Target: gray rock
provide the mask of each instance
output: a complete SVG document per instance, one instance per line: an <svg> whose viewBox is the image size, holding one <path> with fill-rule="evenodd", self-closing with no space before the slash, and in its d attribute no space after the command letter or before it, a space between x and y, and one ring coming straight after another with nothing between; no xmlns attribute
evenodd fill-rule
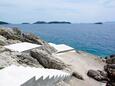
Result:
<svg viewBox="0 0 115 86"><path fill-rule="evenodd" d="M51 46L46 42L39 37L34 35L35 34L29 33L23 33L22 36L21 41L24 41L33 43L42 45L41 49L44 50L50 54L56 52L56 49Z"/></svg>
<svg viewBox="0 0 115 86"><path fill-rule="evenodd" d="M107 68L110 68L115 69L115 64L109 64L108 63Z"/></svg>
<svg viewBox="0 0 115 86"><path fill-rule="evenodd" d="M108 58L106 61L107 64L115 64L115 57L110 57L112 58Z"/></svg>
<svg viewBox="0 0 115 86"><path fill-rule="evenodd" d="M107 66L106 64L104 67L104 69L107 73L108 80L107 81L107 85L105 86L115 86L115 54L111 55L106 59Z"/></svg>
<svg viewBox="0 0 115 86"><path fill-rule="evenodd" d="M6 67L11 65L14 64L18 65L17 61L15 60L17 59L12 58L12 56L10 52L9 51L5 51L1 53L0 54L0 67Z"/></svg>
<svg viewBox="0 0 115 86"><path fill-rule="evenodd" d="M35 59L31 57L29 53L19 53L21 54L17 54L17 58L16 58L18 63L22 65L24 64L28 66L34 67L38 67L43 68L43 66L39 64L39 62Z"/></svg>
<svg viewBox="0 0 115 86"><path fill-rule="evenodd" d="M1 34L0 40L0 44L3 45L16 43L23 42L28 42L37 44L42 45L43 45L41 49L46 51L50 54L56 52L56 49L55 49L46 42L39 37L31 33L25 33L21 32L18 28L1 28L0 31L0 36Z"/></svg>
<svg viewBox="0 0 115 86"><path fill-rule="evenodd" d="M57 59L51 55L46 52L46 51L35 49L34 49L30 51L31 56L39 61L40 64L46 68L48 68L59 69L59 70L63 69L67 67L67 65L66 65L61 61L58 59Z"/></svg>
<svg viewBox="0 0 115 86"><path fill-rule="evenodd" d="M115 83L115 69L112 67L107 67L107 70L106 71L108 75L108 78L111 80L109 81L114 81Z"/></svg>
<svg viewBox="0 0 115 86"><path fill-rule="evenodd" d="M98 81L106 81L107 79L107 77L105 76L108 76L101 71L89 70L87 74L88 76Z"/></svg>
<svg viewBox="0 0 115 86"><path fill-rule="evenodd" d="M73 72L72 75L73 76L79 79L84 80L84 79L79 73L75 72Z"/></svg>
<svg viewBox="0 0 115 86"><path fill-rule="evenodd" d="M8 51L9 51L9 50L2 46L0 46L0 54L3 52Z"/></svg>
<svg viewBox="0 0 115 86"><path fill-rule="evenodd" d="M73 76L79 79L84 80L82 76L83 75L81 75L75 71L71 70L73 69L69 67L71 66L66 64L65 63L58 59L56 57L49 54L45 51L37 49L34 49L30 51L30 53L32 57L37 59L42 66L46 68L49 68L61 70L68 72Z"/></svg>
<svg viewBox="0 0 115 86"><path fill-rule="evenodd" d="M69 84L63 81L60 82L55 85L56 86L71 86Z"/></svg>
<svg viewBox="0 0 115 86"><path fill-rule="evenodd" d="M111 54L113 55L110 55L110 59L111 58L115 57L115 54Z"/></svg>
<svg viewBox="0 0 115 86"><path fill-rule="evenodd" d="M17 27L13 27L12 29L14 34L20 36L22 35L21 29L20 31Z"/></svg>
<svg viewBox="0 0 115 86"><path fill-rule="evenodd" d="M22 36L22 41L24 41L34 43L38 44L43 45L45 41L41 40L41 38L38 38L40 37L33 35L35 34L29 33L23 33Z"/></svg>
<svg viewBox="0 0 115 86"><path fill-rule="evenodd" d="M49 54L55 53L57 50L51 46L47 43L45 43L41 46L41 50L43 50L47 52Z"/></svg>
<svg viewBox="0 0 115 86"><path fill-rule="evenodd" d="M12 65L12 64L17 65L29 66L34 67L42 67L43 69L43 66L39 64L39 62L35 59L30 56L29 53L21 53L17 52L3 51L5 52L1 52L0 55L0 67L6 67Z"/></svg>
<svg viewBox="0 0 115 86"><path fill-rule="evenodd" d="M7 43L7 39L4 37L0 35L0 45L5 45Z"/></svg>
<svg viewBox="0 0 115 86"><path fill-rule="evenodd" d="M7 44L11 44L20 43L22 42L20 40L16 40L8 39L7 42Z"/></svg>
<svg viewBox="0 0 115 86"><path fill-rule="evenodd" d="M12 29L11 28L7 28L6 30L6 28L2 28L1 30L0 28L0 35L1 35L8 39L19 40L20 38L20 36L16 35Z"/></svg>

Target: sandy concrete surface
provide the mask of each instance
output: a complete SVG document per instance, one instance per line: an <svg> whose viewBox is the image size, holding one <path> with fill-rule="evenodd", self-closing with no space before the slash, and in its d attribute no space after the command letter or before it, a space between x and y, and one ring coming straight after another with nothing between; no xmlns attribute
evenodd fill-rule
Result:
<svg viewBox="0 0 115 86"><path fill-rule="evenodd" d="M69 81L70 85L71 86L103 86L103 83L97 82L97 81L93 79L88 77L87 74L88 70L92 69L97 70L103 70L103 66L106 64L100 59L98 59L100 58L96 56L82 51L77 51L79 52L73 51L70 51L66 52L57 54L57 58L58 58L63 61L67 64L71 65L71 68L75 71L76 71L82 75L84 79L85 80L80 80L74 77L73 76L70 82Z"/></svg>

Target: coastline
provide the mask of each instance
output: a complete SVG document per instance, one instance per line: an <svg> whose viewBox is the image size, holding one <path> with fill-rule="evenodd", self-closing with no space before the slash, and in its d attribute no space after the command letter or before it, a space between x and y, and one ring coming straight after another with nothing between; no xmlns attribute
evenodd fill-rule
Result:
<svg viewBox="0 0 115 86"><path fill-rule="evenodd" d="M0 53L0 68L4 68L13 64L18 66L20 65L25 67L29 66L30 67L42 68L55 69L62 70L67 72L71 74L71 78L70 81L66 82L62 82L66 85L61 85L64 86L85 86L94 86L92 85L98 86L102 86L103 83L102 82L98 82L95 80L87 76L87 74L88 70L92 69L96 70L100 70L103 71L106 63L101 60L103 59L101 59L96 56L92 54L87 53L82 51L77 51L70 47L69 46L62 45L56 49L56 48L50 45L45 41L39 37L34 35L35 34L25 33L22 32L16 28L3 28L1 29L0 30L1 39L0 41L2 45L1 44ZM39 48L31 49L26 52L27 51L23 52L11 51L5 48L4 46L6 45L10 45L19 43L23 43L21 42L27 42L40 45L42 46ZM62 51L64 50L64 52L62 52L56 53L58 49ZM69 51L67 50L70 49ZM63 46L63 48L61 47Z"/></svg>
<svg viewBox="0 0 115 86"><path fill-rule="evenodd" d="M71 46L77 50L81 50L97 55L101 57L105 57L110 55L113 54L114 54L115 50L114 50L114 34L112 34L111 34L112 32L114 33L114 26L115 26L114 24L110 24L109 26L109 24L99 25L100 26L93 24L64 24L60 25L62 24L56 24L58 25L54 24L48 25L49 24L42 25L44 24L26 24L14 25L10 24L12 25L2 25L8 27L9 27L13 28L11 27L17 27L21 29L19 30L23 30L25 32L32 32L37 35L41 37L45 40L49 42L52 42L57 44L64 43L70 46ZM92 32L91 33L93 34L86 34L88 33ZM99 33L96 31L100 31L100 33ZM73 33L76 32L75 34L70 34ZM70 40L69 40L66 38L70 38ZM64 30L63 28L64 26ZM112 37L111 35L112 35L113 35ZM85 28L87 29L84 29ZM86 31L83 31L84 30ZM108 34L105 34L106 33ZM67 34L69 35L66 35Z"/></svg>

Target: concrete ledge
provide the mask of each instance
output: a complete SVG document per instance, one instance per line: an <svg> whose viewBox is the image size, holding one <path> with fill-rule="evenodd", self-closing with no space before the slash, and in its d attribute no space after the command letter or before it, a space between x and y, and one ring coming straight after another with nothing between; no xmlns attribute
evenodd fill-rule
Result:
<svg viewBox="0 0 115 86"><path fill-rule="evenodd" d="M69 51L75 50L75 49L67 45L63 44L59 44L57 45L53 43L49 43L50 46L54 47L57 51L57 53L61 53Z"/></svg>
<svg viewBox="0 0 115 86"><path fill-rule="evenodd" d="M25 51L35 48L42 46L40 45L34 44L26 42L21 42L23 43L18 43L5 46L4 47L12 51L22 52Z"/></svg>

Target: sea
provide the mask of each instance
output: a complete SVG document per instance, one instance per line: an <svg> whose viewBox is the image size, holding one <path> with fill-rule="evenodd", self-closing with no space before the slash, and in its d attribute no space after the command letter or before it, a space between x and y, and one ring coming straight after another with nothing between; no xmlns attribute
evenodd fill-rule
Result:
<svg viewBox="0 0 115 86"><path fill-rule="evenodd" d="M103 57L108 56L112 54L115 54L115 23L111 23L97 24L90 24L92 23L86 24L80 23L78 24L15 24L3 25L1 26L10 27L17 27L21 29L22 31L27 32L31 32L35 34L48 42L50 42L58 44L66 44L76 49L76 50L80 50L93 54Z"/></svg>

